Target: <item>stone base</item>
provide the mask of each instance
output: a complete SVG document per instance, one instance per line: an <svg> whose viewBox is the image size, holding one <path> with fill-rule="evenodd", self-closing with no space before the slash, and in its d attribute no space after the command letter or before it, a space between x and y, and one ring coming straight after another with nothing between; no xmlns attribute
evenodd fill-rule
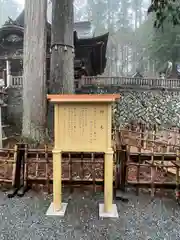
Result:
<svg viewBox="0 0 180 240"><path fill-rule="evenodd" d="M102 218L119 218L119 217L116 204L113 204L112 211L107 213L108 212L104 212L104 204L99 204L99 217Z"/></svg>
<svg viewBox="0 0 180 240"><path fill-rule="evenodd" d="M62 203L62 207L61 210L57 211L54 210L54 208L53 203L51 203L46 213L47 216L59 216L63 217L65 214L68 203Z"/></svg>

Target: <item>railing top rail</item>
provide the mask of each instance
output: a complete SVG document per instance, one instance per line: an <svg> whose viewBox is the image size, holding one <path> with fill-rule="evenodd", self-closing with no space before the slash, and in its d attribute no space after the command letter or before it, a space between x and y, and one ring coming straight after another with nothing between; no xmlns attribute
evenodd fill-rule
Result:
<svg viewBox="0 0 180 240"><path fill-rule="evenodd" d="M112 76L114 77L102 76L84 76L80 79L76 79L76 81L79 81L85 79L97 79L101 80L106 79L118 79L122 80L120 79L125 80L123 79L130 80L138 80L136 79L143 81L152 80L150 81L155 80L163 82L170 82L175 81L180 82L180 79L176 78L167 79L157 78L143 77L145 78L135 77L123 77L125 76L116 77Z"/></svg>
<svg viewBox="0 0 180 240"><path fill-rule="evenodd" d="M119 76L83 76L83 77L79 79L74 79L78 81L78 80L85 79L95 79L93 78L98 79L96 78L103 79L109 79L107 78L114 79L118 79L116 78L123 79L134 79L149 80L154 80L169 81L180 81L180 79L176 78L168 78L164 79L156 77L142 77L144 78L139 77ZM12 76L12 78L23 78L23 76Z"/></svg>
<svg viewBox="0 0 180 240"><path fill-rule="evenodd" d="M180 79L171 79L151 78L142 78L126 77L122 76L118 77L112 76L114 77L104 76L85 76L80 79L75 79L74 81L76 85L76 88L80 89L81 87L91 85L97 86L96 85L100 86L109 87L109 86L129 88L148 89L153 89L151 90L158 89L170 89L179 91L180 89ZM23 76L12 76L11 85L15 87L18 86L22 86L23 84Z"/></svg>

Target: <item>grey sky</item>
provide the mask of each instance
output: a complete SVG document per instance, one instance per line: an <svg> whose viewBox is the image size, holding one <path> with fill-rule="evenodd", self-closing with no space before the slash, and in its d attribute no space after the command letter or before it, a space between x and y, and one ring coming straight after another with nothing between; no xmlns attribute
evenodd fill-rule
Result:
<svg viewBox="0 0 180 240"><path fill-rule="evenodd" d="M21 3L19 4L24 4L24 0L16 0L16 2Z"/></svg>

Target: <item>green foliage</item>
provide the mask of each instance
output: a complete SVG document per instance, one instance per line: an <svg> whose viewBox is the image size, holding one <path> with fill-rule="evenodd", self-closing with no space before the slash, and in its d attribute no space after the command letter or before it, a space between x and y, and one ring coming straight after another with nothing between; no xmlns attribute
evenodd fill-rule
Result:
<svg viewBox="0 0 180 240"><path fill-rule="evenodd" d="M158 29L153 27L153 23L156 19L156 15L151 14L148 20L143 24L139 30L138 38L142 41L142 42L141 46L146 49L145 50L144 54L151 59L156 63L156 70L158 70L162 67L164 63L170 60L174 63L176 63L180 61L180 25L177 25L173 26L171 20L171 16L167 17L164 21L163 24L163 28L158 28ZM144 36L144 41L143 39Z"/></svg>
<svg viewBox="0 0 180 240"><path fill-rule="evenodd" d="M148 13L150 13L154 12L156 16L156 18L154 22L154 27L157 28L163 27L165 22L167 19L175 26L180 24L180 1L178 0L152 0L152 2L148 10Z"/></svg>

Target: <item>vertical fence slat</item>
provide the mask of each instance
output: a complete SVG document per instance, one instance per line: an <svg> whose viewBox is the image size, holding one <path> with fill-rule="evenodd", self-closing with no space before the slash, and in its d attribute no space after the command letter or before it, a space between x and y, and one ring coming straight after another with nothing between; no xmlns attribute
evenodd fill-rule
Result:
<svg viewBox="0 0 180 240"><path fill-rule="evenodd" d="M48 166L49 166L48 151L48 147L49 146L45 145L45 160L46 164L45 162L46 166L46 178L47 192L50 193L50 187L49 182L50 184L49 177L49 170Z"/></svg>
<svg viewBox="0 0 180 240"><path fill-rule="evenodd" d="M120 189L123 191L125 191L126 183L126 174L127 170L126 172L127 160L127 147L126 145L122 145L121 148L121 153L119 161L120 161Z"/></svg>
<svg viewBox="0 0 180 240"><path fill-rule="evenodd" d="M155 145L154 147L155 136L156 132L155 134L155 129L153 130L152 139L152 144L151 153L152 151L151 158L151 197L154 197L155 190L154 187L154 182L156 173L156 169L154 161L154 149Z"/></svg>
<svg viewBox="0 0 180 240"><path fill-rule="evenodd" d="M176 170L176 189L180 188L179 187L179 168L177 165ZM179 154L179 148L176 152L176 160L178 163L180 159Z"/></svg>
<svg viewBox="0 0 180 240"><path fill-rule="evenodd" d="M14 161L13 166L12 179L12 187L16 186L15 185L15 177L16 171L17 157L17 145L15 145L14 148Z"/></svg>
<svg viewBox="0 0 180 240"><path fill-rule="evenodd" d="M71 153L68 154L69 162L69 173L70 187L70 193L73 193L73 188L72 184L73 180L73 169L71 168L73 168L72 164L73 166L73 162L72 158Z"/></svg>
<svg viewBox="0 0 180 240"><path fill-rule="evenodd" d="M96 162L95 158L94 153L91 153L91 157L92 171L93 186L93 191L95 194L96 190L96 173L95 170L96 172L95 166Z"/></svg>
<svg viewBox="0 0 180 240"><path fill-rule="evenodd" d="M24 157L24 166L25 164L24 168L25 166L24 179L24 186L26 190L28 187L28 144L25 144Z"/></svg>

